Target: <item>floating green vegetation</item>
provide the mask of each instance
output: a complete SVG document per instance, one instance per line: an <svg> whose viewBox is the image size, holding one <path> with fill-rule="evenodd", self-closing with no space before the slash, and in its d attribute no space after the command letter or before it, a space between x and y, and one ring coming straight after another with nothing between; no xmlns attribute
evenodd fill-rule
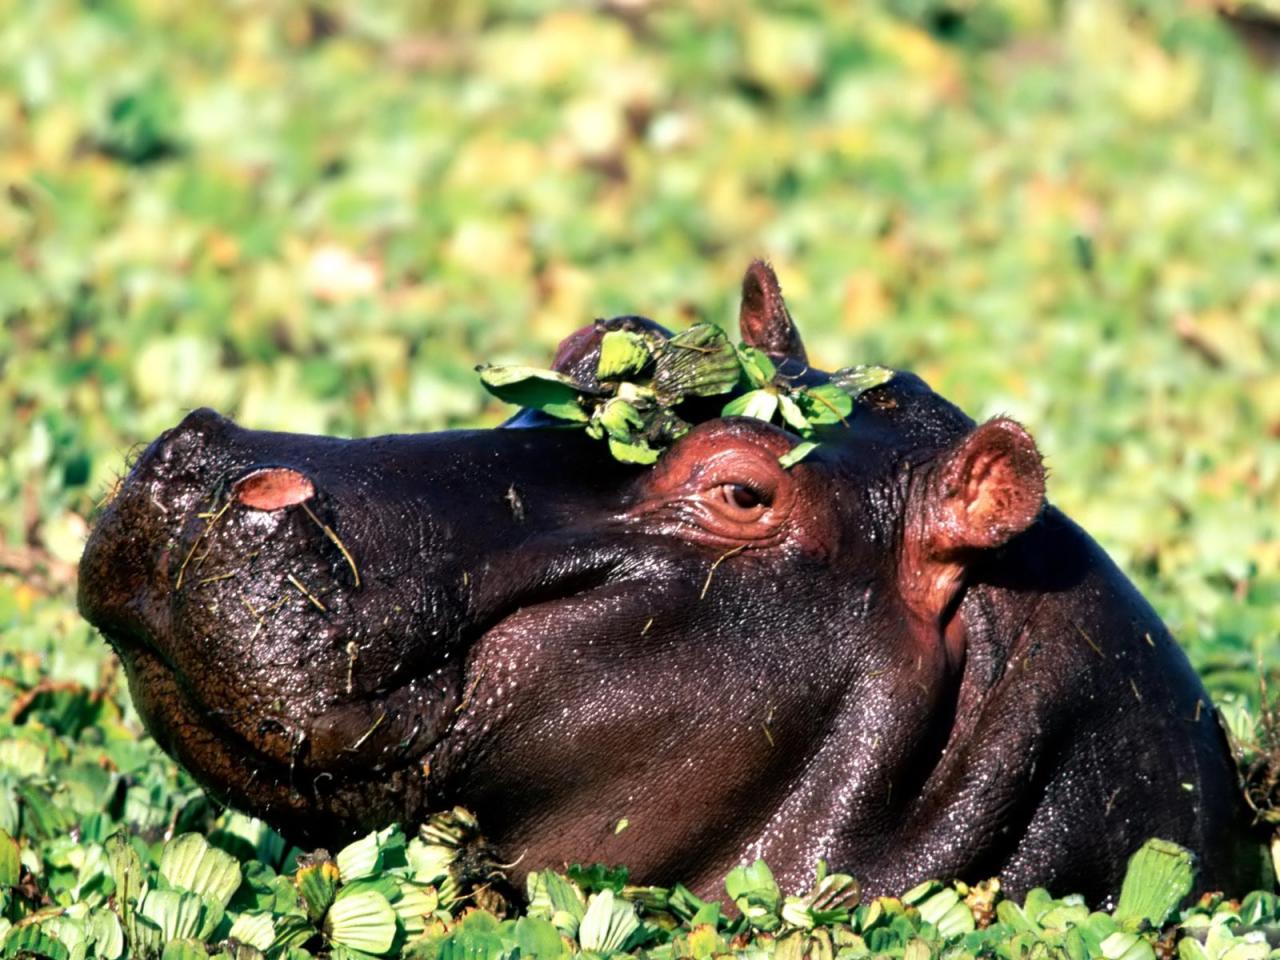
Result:
<svg viewBox="0 0 1280 960"><path fill-rule="evenodd" d="M621 312L656 300L725 319L742 263L764 253L777 262L818 359L858 352L895 359L976 416L1003 410L1032 425L1054 468L1054 500L1100 539L1164 615L1213 693L1257 697L1257 662L1280 663L1280 444L1280 284L1280 145L1274 122L1280 73L1250 63L1219 8L1243 13L1248 4L1027 0L700 4L423 4L190 4L50 2L8 8L0 23L5 193L0 209L0 793L3 956L111 955L119 920L99 919L92 945L58 932L109 880L94 867L109 836L127 828L145 873L157 876L163 837L196 831L237 859L244 891L301 863L276 834L212 804L142 733L100 640L74 613L74 572L89 511L124 467L125 452L205 404L258 428L363 435L491 424L500 416L474 387L473 364L504 350L540 356L589 309ZM1265 895L1183 911L1177 944L1157 939L1162 958L1254 960L1271 952ZM1000 907L1017 928L983 955L1049 956L1043 937L1066 922L1039 897L971 909L978 922ZM1242 708L1243 753L1259 814L1276 810L1277 761ZM872 949L918 960L933 941L887 934L897 915L882 905L883 918L851 928ZM752 941L821 956L845 949L820 925L811 937ZM726 926L681 928L680 949L702 958L719 949ZM561 949L525 923L522 955ZM493 942L483 919L447 949ZM229 954L257 957L247 928ZM203 955L191 944L163 948L169 958Z"/></svg>
<svg viewBox="0 0 1280 960"><path fill-rule="evenodd" d="M503 401L538 410L571 425L582 425L593 438L606 440L613 458L626 463L653 464L667 447L691 428L678 409L688 400L735 394L719 411L721 416L744 416L786 426L802 440L779 460L788 468L815 449L821 429L846 424L858 395L891 380L894 371L878 366L859 366L839 370L823 383L804 383L783 373L764 351L744 345L732 345L720 327L703 321L669 338L654 330L613 329L601 336L594 383L582 382L562 372L522 366L480 365L477 369L486 389Z"/></svg>
<svg viewBox="0 0 1280 960"><path fill-rule="evenodd" d="M1258 891L1237 902L1210 895L1179 912L1194 880L1193 857L1179 847L1154 839L1133 856L1115 912L1092 911L1080 898L1032 890L1021 902L1002 898L998 883L925 882L900 896L861 901L857 880L819 865L812 888L800 895L784 895L763 860L732 870L724 884L736 914L678 884L670 888L631 885L625 868L581 867L529 873L523 910L515 910L490 888L497 875L466 876L467 846L478 839L474 817L458 809L435 816L410 839L396 825L365 836L336 853L287 851L278 837L252 821L233 816L229 828L206 837L191 832L153 843L123 831L98 839L55 837L19 842L0 830L0 956L79 960L260 960L353 959L401 956L445 960L560 960L631 956L651 959L738 957L748 960L859 960L864 957L948 958L1060 956L1075 960L1154 960L1177 953L1181 960L1266 960L1280 955L1271 944L1280 932L1280 897Z"/></svg>

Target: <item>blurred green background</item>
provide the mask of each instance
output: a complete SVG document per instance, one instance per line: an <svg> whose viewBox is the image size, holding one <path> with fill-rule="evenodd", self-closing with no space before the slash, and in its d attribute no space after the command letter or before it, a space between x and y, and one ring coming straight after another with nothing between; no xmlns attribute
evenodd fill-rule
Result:
<svg viewBox="0 0 1280 960"><path fill-rule="evenodd" d="M1257 657L1280 659L1280 72L1250 61L1238 39L1208 3L992 0L858 2L534 2L319 3L0 0L0 643L11 688L48 676L94 683L104 650L74 614L74 567L94 506L124 470L128 451L205 403L253 427L359 435L494 423L505 414L478 386L476 361L544 361L559 338L597 316L634 311L678 327L697 317L733 324L740 272L755 255L773 260L816 362L830 367L864 361L912 368L977 418L1007 412L1033 430L1051 466L1050 496L1096 536L1153 600L1216 689L1254 688Z"/></svg>

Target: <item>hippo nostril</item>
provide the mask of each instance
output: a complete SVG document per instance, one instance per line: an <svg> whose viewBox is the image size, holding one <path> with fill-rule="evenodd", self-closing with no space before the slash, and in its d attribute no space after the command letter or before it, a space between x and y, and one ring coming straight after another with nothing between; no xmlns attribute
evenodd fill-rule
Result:
<svg viewBox="0 0 1280 960"><path fill-rule="evenodd" d="M255 470L236 481L232 488L232 495L240 503L253 509L271 511L305 502L315 496L315 486L308 477L292 469L281 467L268 467Z"/></svg>

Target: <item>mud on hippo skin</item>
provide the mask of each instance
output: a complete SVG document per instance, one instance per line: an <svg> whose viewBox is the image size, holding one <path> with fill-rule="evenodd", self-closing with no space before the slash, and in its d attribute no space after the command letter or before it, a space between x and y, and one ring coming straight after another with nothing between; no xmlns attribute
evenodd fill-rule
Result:
<svg viewBox="0 0 1280 960"><path fill-rule="evenodd" d="M210 411L197 411L150 445L96 526L81 565L80 607L120 652L138 708L153 735L217 796L266 819L300 844L338 844L360 832L457 803L473 808L496 847L523 871L573 860L625 863L639 882L682 880L711 893L732 864L763 855L786 887L804 887L818 858L862 878L866 892L899 891L926 877L1001 878L1015 893L1038 883L1100 899L1115 891L1127 857L1152 834L1198 851L1202 886L1237 890L1256 881L1257 862L1224 739L1202 685L1155 614L1094 541L1045 501L1043 465L1030 435L1007 418L978 425L908 372L859 397L847 426L789 471L777 462L798 437L761 421L682 410L696 425L650 469L615 463L604 445L525 410L503 428L348 440L246 430ZM828 376L810 367L772 270L757 262L744 279L742 338L773 355L782 375L815 384ZM653 323L631 316L587 326L561 344L556 369L591 379L603 330Z"/></svg>

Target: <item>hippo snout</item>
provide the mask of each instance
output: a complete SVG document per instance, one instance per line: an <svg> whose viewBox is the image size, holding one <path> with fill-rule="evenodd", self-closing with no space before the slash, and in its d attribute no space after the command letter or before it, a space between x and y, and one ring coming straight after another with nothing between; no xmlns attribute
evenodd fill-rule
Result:
<svg viewBox="0 0 1280 960"><path fill-rule="evenodd" d="M80 565L78 603L83 616L98 625L114 644L139 644L168 631L167 609L161 601L177 538L174 518L187 511L206 484L215 448L233 424L211 409L203 408L190 412L180 423L157 438L135 460L127 477L119 484L93 528Z"/></svg>

